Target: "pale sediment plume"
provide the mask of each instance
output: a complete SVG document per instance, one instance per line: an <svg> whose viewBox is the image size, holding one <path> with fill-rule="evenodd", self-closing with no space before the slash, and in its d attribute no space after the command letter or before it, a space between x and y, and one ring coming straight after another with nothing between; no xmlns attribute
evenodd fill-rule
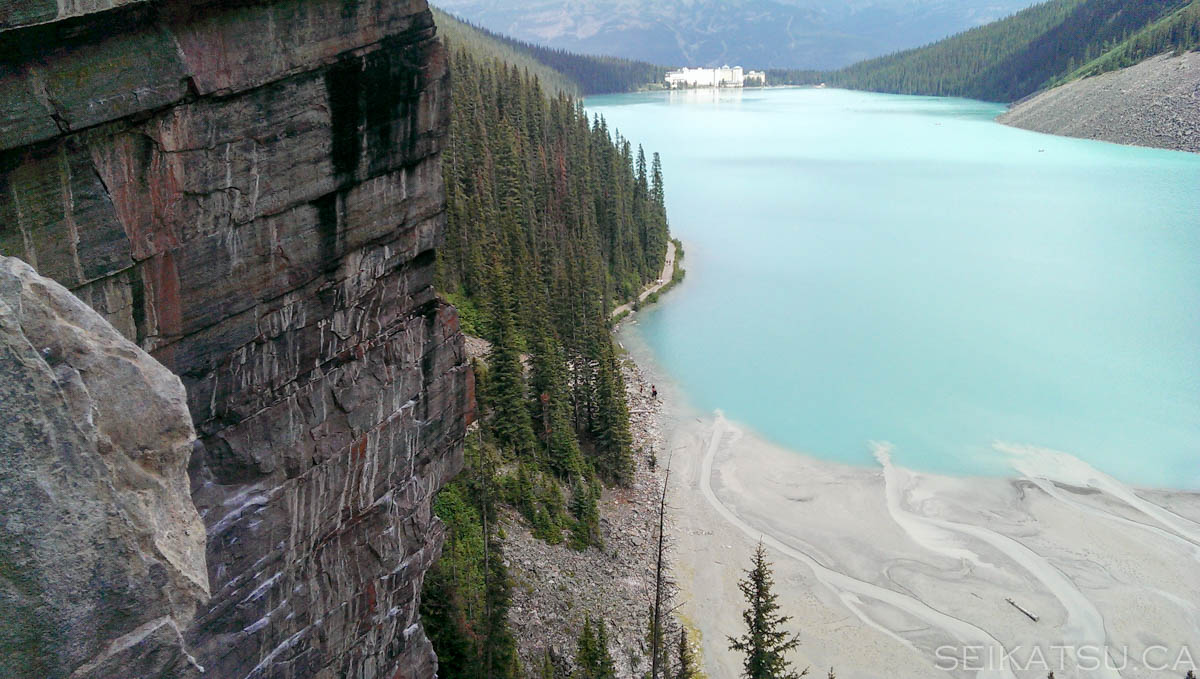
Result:
<svg viewBox="0 0 1200 679"><path fill-rule="evenodd" d="M1067 455L997 446L1015 458L1018 478L954 478L915 472L893 465L887 444L874 445L881 468L858 468L819 460L766 443L718 415L704 418L678 407L670 442L678 472L673 476L679 551L687 556L679 574L684 591L685 615L701 629L707 668L714 679L732 678L740 674L740 658L727 649L726 635L738 635L743 602L735 584L755 542L762 538L774 561L780 602L804 642L797 661L816 670L836 666L838 677L1044 677L1051 668L1060 676L1117 678L1184 676L1200 648L1188 648L1200 626L1200 577L1197 573L1200 493L1134 490ZM1172 666L1158 673L1145 669L1147 659L1161 666L1168 655ZM1009 600L1038 617L1028 617Z"/></svg>

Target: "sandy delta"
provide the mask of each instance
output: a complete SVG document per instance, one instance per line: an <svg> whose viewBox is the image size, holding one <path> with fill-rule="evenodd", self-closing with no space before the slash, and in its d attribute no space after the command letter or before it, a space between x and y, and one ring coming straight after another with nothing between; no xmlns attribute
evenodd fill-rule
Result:
<svg viewBox="0 0 1200 679"><path fill-rule="evenodd" d="M771 444L718 413L695 413L657 368L636 337L625 331L622 338L664 397L663 425L669 454L676 571L685 621L699 631L706 669L712 679L739 677L742 658L728 650L727 636L740 633L743 600L736 586L756 541L763 540L772 559L780 602L803 642L795 662L822 677L833 666L839 679L929 677L1042 678L1052 669L1059 678L1181 677L1200 668L1200 493L1131 488L1064 453L1000 443L995 446L1013 462L1011 478L955 478L914 472L891 464L887 442L870 442L879 465L871 469L824 461Z"/></svg>

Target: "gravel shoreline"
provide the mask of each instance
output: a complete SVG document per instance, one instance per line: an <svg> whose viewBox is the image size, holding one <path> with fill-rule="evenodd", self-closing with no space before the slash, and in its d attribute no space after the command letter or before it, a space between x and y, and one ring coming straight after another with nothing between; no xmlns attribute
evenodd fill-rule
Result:
<svg viewBox="0 0 1200 679"><path fill-rule="evenodd" d="M1177 57L1166 55L1153 58L1128 68L1077 81L1049 90L1017 103L997 120L1003 124L1039 132L1141 146L1193 152L1200 152L1200 52L1192 52Z"/></svg>

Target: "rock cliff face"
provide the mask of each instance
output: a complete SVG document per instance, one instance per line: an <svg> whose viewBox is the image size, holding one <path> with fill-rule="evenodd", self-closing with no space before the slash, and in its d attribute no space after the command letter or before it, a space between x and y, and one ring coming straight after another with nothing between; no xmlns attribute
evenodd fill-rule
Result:
<svg viewBox="0 0 1200 679"><path fill-rule="evenodd" d="M81 677L185 676L195 670L180 638L198 605L209 597L205 565L205 530L189 496L187 465L195 435L180 380L129 341L63 287L40 276L20 260L0 257L0 503L4 516L0 528L0 677L66 677L82 667Z"/></svg>
<svg viewBox="0 0 1200 679"><path fill-rule="evenodd" d="M1073 82L1048 90L1016 104L998 120L1002 123L1034 131L1134 145L1195 152L1200 152L1200 51L1177 56L1161 55L1128 68Z"/></svg>
<svg viewBox="0 0 1200 679"><path fill-rule="evenodd" d="M21 258L68 288L182 379L198 437L189 468L192 497L207 529L207 572L212 595L183 636L197 664L219 679L283 677L423 678L432 676L435 659L418 623L417 601L424 572L440 551L441 528L429 509L432 494L459 468L472 388L455 313L432 293L433 253L445 221L439 154L446 128L449 92L445 60L425 0L179 0L87 2L32 0L0 13L0 251Z"/></svg>

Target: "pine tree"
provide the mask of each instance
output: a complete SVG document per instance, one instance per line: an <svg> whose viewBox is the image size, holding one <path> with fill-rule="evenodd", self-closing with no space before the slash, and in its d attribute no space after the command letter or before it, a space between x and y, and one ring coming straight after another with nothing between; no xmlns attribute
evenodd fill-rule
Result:
<svg viewBox="0 0 1200 679"><path fill-rule="evenodd" d="M556 673L554 664L549 649L543 653L540 671L540 679L556 679Z"/></svg>
<svg viewBox="0 0 1200 679"><path fill-rule="evenodd" d="M576 549L583 550L590 546L602 546L599 530L599 516L597 504L599 489L595 489L585 480L581 478L576 481L571 500L570 510L575 520L572 530L571 546Z"/></svg>
<svg viewBox="0 0 1200 679"><path fill-rule="evenodd" d="M665 566L666 561L665 511L670 472L669 466L664 480L660 498L656 539L656 552L654 598L651 606L650 647L652 664L651 679L658 679L669 674L667 667L666 633L664 621L664 607L669 596Z"/></svg>
<svg viewBox="0 0 1200 679"><path fill-rule="evenodd" d="M484 650L484 676L494 679L517 679L522 676L516 643L508 626L508 612L511 599L511 585L503 561L500 542L494 540L490 541L489 575L486 595L487 599L487 611L484 634L481 643Z"/></svg>
<svg viewBox="0 0 1200 679"><path fill-rule="evenodd" d="M585 618L584 625L579 638L576 656L576 671L573 679L616 679L615 665L608 650L608 640L606 627L602 619L593 623L589 614Z"/></svg>
<svg viewBox="0 0 1200 679"><path fill-rule="evenodd" d="M664 631L659 624L659 619L656 615L656 606L652 603L648 608L646 639L647 652L650 657L651 669L647 679L664 679L670 676L668 661L668 649Z"/></svg>
<svg viewBox="0 0 1200 679"><path fill-rule="evenodd" d="M513 312L513 302L506 269L494 254L492 270L493 286L491 302L494 325L491 339L493 344L488 358L487 403L495 413L489 428L503 448L525 457L533 452L535 439L526 403L526 389L523 365L517 344L518 338Z"/></svg>
<svg viewBox="0 0 1200 679"><path fill-rule="evenodd" d="M605 622L602 619L597 622L597 631L596 636L598 656L598 661L596 667L595 679L615 679L616 675L615 664L608 650L608 636Z"/></svg>
<svg viewBox="0 0 1200 679"><path fill-rule="evenodd" d="M576 671L573 679L591 679L597 662L597 643L589 614L586 614L584 624L577 641L577 647L575 659Z"/></svg>
<svg viewBox="0 0 1200 679"><path fill-rule="evenodd" d="M744 679L795 679L807 675L809 669L797 673L785 656L800 645L799 635L786 633L782 628L791 618L778 613L777 595L772 590L774 582L764 545L760 541L752 558L752 566L738 584L748 604L748 608L742 613L747 630L740 638L729 637L730 649L744 653L743 672Z"/></svg>
<svg viewBox="0 0 1200 679"><path fill-rule="evenodd" d="M698 675L698 669L687 638L687 633L686 628L680 630L680 635L677 653L678 662L676 671L674 675L674 679L696 679Z"/></svg>
<svg viewBox="0 0 1200 679"><path fill-rule="evenodd" d="M566 357L559 344L547 329L539 333L532 359L533 366L530 384L536 397L535 405L538 434L545 448L550 469L561 479L567 479L581 473L581 453L572 423L570 402L565 372Z"/></svg>
<svg viewBox="0 0 1200 679"><path fill-rule="evenodd" d="M428 636L437 649L441 670L440 675L446 679L470 679L478 675L476 660L477 653L467 626L466 616L462 615L463 604L454 575L439 563L429 570L425 578L421 604L422 619Z"/></svg>
<svg viewBox="0 0 1200 679"><path fill-rule="evenodd" d="M434 508L446 524L449 534L442 556L426 577L421 603L421 616L442 663L442 675L450 679L516 679L520 674L515 642L507 625L511 588L499 544L490 534L495 512L491 483L494 473L493 451L476 443L467 445L465 470L453 483L442 490L435 499Z"/></svg>
<svg viewBox="0 0 1200 679"><path fill-rule="evenodd" d="M655 204L662 206L665 204L665 194L663 172L661 157L656 151L653 155L651 175L652 176L651 191L651 196Z"/></svg>
<svg viewBox="0 0 1200 679"><path fill-rule="evenodd" d="M632 438L629 427L629 416L625 398L624 383L612 343L606 338L601 344L598 359L596 398L597 411L593 431L596 442L597 454L596 465L599 472L610 482L625 485L631 481L633 473Z"/></svg>

